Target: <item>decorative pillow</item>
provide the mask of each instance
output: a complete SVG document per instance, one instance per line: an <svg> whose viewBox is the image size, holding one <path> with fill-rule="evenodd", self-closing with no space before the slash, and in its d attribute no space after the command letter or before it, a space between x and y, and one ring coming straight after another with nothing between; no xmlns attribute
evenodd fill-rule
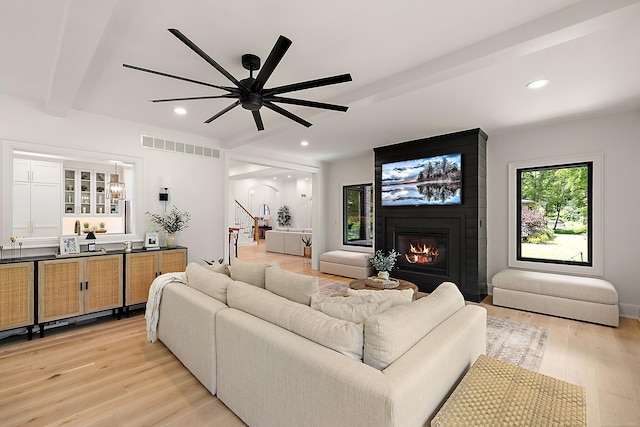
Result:
<svg viewBox="0 0 640 427"><path fill-rule="evenodd" d="M304 275L284 270L277 266L270 266L265 269L265 288L273 293L293 301L306 305L310 305L311 296L319 293L318 277Z"/></svg>
<svg viewBox="0 0 640 427"><path fill-rule="evenodd" d="M216 261L212 264L203 265L206 269L229 276L230 276L230 274L229 265L225 263L226 264L221 264Z"/></svg>
<svg viewBox="0 0 640 427"><path fill-rule="evenodd" d="M379 290L372 290L366 289L360 290L348 289L346 293L350 296L370 295L374 301L380 301L388 299L392 300L392 306L395 306L412 302L414 293L413 289L395 290L391 289Z"/></svg>
<svg viewBox="0 0 640 427"><path fill-rule="evenodd" d="M392 307L392 301L389 299L383 301L371 302L366 302L354 301L353 298L362 298L360 297L336 297L329 301L315 302L312 307L332 317L356 323L363 323L369 317L375 314L382 313Z"/></svg>
<svg viewBox="0 0 640 427"><path fill-rule="evenodd" d="M363 329L362 325L331 317L308 306L294 302L263 289L240 282L232 282L228 288L228 303L229 307L238 309L269 322L324 346L358 360L362 360L363 340Z"/></svg>
<svg viewBox="0 0 640 427"><path fill-rule="evenodd" d="M187 285L209 296L214 298L227 305L227 292L228 284L234 281L226 275L221 273L217 273L208 269L201 265L196 263L189 263L186 268Z"/></svg>
<svg viewBox="0 0 640 427"><path fill-rule="evenodd" d="M231 279L244 282L261 288L265 288L265 268L268 266L279 266L279 262L259 263L253 263L241 261L237 258L233 258L230 266L229 267Z"/></svg>
<svg viewBox="0 0 640 427"><path fill-rule="evenodd" d="M318 304L326 302L333 303L349 303L354 304L373 303L374 301L373 297L366 295L348 296L350 297L338 296L327 296L317 293L319 294L312 295L310 305L312 308L317 309Z"/></svg>
<svg viewBox="0 0 640 427"><path fill-rule="evenodd" d="M364 324L364 346L363 361L368 365L380 370L384 369L405 353L436 327L465 306L464 299L456 285L450 282L444 282L429 295L410 304L404 304L380 314L369 317Z"/></svg>

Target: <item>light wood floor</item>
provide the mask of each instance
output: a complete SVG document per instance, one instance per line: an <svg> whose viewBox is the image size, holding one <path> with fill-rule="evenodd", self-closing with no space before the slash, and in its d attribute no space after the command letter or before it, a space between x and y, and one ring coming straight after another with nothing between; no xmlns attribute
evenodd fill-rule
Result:
<svg viewBox="0 0 640 427"><path fill-rule="evenodd" d="M0 426L29 425L97 425L114 426L165 425L172 426L193 425L244 426L242 422L200 384L160 342L153 344L147 343L144 318L140 310L125 320L104 319L91 324L48 332L46 338L30 340L10 338L0 341ZM586 388L588 405L587 414L589 426L640 426L640 321L622 318L620 328L612 328L492 306L490 296L482 303L491 315L550 328L550 336L539 373L581 385ZM261 262L278 259L284 269L318 276L321 285L350 279L314 272L303 258L266 253L263 242L258 247L239 247L239 258L248 261Z"/></svg>

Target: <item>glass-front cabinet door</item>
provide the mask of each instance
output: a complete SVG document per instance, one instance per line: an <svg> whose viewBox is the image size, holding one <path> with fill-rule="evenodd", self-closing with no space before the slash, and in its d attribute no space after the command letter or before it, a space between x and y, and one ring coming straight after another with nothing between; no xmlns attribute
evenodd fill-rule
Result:
<svg viewBox="0 0 640 427"><path fill-rule="evenodd" d="M76 212L75 201L76 203L76 171L74 170L65 169L64 174L65 179L64 182L65 187L64 196L64 214L75 214Z"/></svg>
<svg viewBox="0 0 640 427"><path fill-rule="evenodd" d="M107 209L105 197L106 193L106 173L102 172L96 172L95 177L96 177L95 200L95 214L103 214L107 213Z"/></svg>
<svg viewBox="0 0 640 427"><path fill-rule="evenodd" d="M80 185L81 209L80 213L85 214L92 214L91 204L92 198L92 171L82 170L80 172Z"/></svg>
<svg viewBox="0 0 640 427"><path fill-rule="evenodd" d="M114 207L109 205L109 201L106 197L106 186L108 182L109 175L105 172L86 169L64 169L65 182L64 201L64 214L99 215L115 214L119 213Z"/></svg>

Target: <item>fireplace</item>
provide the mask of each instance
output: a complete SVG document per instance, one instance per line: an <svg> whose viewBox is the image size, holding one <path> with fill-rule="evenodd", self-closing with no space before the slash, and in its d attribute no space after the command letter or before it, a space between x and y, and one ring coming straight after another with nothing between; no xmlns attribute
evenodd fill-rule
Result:
<svg viewBox="0 0 640 427"><path fill-rule="evenodd" d="M442 271L446 272L447 265L448 239L448 233L439 233L426 231L417 233L396 233L395 243L395 248L400 254L397 263L399 268L420 271Z"/></svg>
<svg viewBox="0 0 640 427"><path fill-rule="evenodd" d="M376 189L375 210L375 249L386 251L394 249L401 254L390 276L414 282L422 292L431 292L444 281L454 282L468 301L480 302L486 295L486 161L485 157L487 135L480 129L466 131L381 147L375 149L375 185ZM433 168L445 169L444 162L436 159L450 158L455 153L460 153L457 170L463 175L457 179L461 182L460 199L454 203L411 203L412 197L395 197L402 202L389 203L386 196L383 204L383 189L392 185L397 188L396 182L390 182L388 176L383 183L383 166L393 165L394 180L403 180L404 187L411 189L422 179L429 176L427 169L415 179L410 173L423 168L429 168L429 162L434 164Z"/></svg>

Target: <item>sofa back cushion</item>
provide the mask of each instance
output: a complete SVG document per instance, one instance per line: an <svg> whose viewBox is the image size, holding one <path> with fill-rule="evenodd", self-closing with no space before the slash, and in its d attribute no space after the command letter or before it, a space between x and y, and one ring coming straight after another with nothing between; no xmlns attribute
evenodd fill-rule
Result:
<svg viewBox="0 0 640 427"><path fill-rule="evenodd" d="M253 263L241 261L237 258L233 258L230 266L229 267L230 275L231 279L244 282L257 287L264 288L265 286L265 270L267 266L279 266L279 262L259 263Z"/></svg>
<svg viewBox="0 0 640 427"><path fill-rule="evenodd" d="M362 359L363 337L363 330L362 325L330 317L305 305L299 304L260 288L236 281L230 284L227 291L227 299L229 307L238 309L281 327L291 332L306 338L316 343L332 349L355 359Z"/></svg>
<svg viewBox="0 0 640 427"><path fill-rule="evenodd" d="M390 298L374 301L373 297L369 295L344 297L331 297L316 295L311 297L311 307L324 313L332 317L356 323L363 323L366 319L374 314L380 313L387 310L392 307L392 302Z"/></svg>
<svg viewBox="0 0 640 427"><path fill-rule="evenodd" d="M223 264L220 263L216 261L210 264L204 265L202 266L212 271L230 276L229 265L225 263Z"/></svg>
<svg viewBox="0 0 640 427"><path fill-rule="evenodd" d="M265 288L271 292L283 297L301 304L310 305L311 296L319 293L318 277L304 275L281 269L279 266L270 266L265 269Z"/></svg>
<svg viewBox="0 0 640 427"><path fill-rule="evenodd" d="M389 299L392 301L392 306L404 304L412 302L414 294L413 289L405 289L401 290L389 289L377 290L365 289L359 290L351 289L347 289L347 296L357 296L368 295L372 297L374 301L381 301Z"/></svg>
<svg viewBox="0 0 640 427"><path fill-rule="evenodd" d="M215 272L203 266L196 263L189 263L186 268L187 285L225 304L227 303L227 288L229 283L234 281L225 274Z"/></svg>
<svg viewBox="0 0 640 427"><path fill-rule="evenodd" d="M441 323L456 312L464 307L465 303L462 295L455 284L448 282L444 282L433 292L428 296L408 304L397 305L383 313L371 316L364 322L364 344L363 361L374 368L382 370L395 361Z"/></svg>

